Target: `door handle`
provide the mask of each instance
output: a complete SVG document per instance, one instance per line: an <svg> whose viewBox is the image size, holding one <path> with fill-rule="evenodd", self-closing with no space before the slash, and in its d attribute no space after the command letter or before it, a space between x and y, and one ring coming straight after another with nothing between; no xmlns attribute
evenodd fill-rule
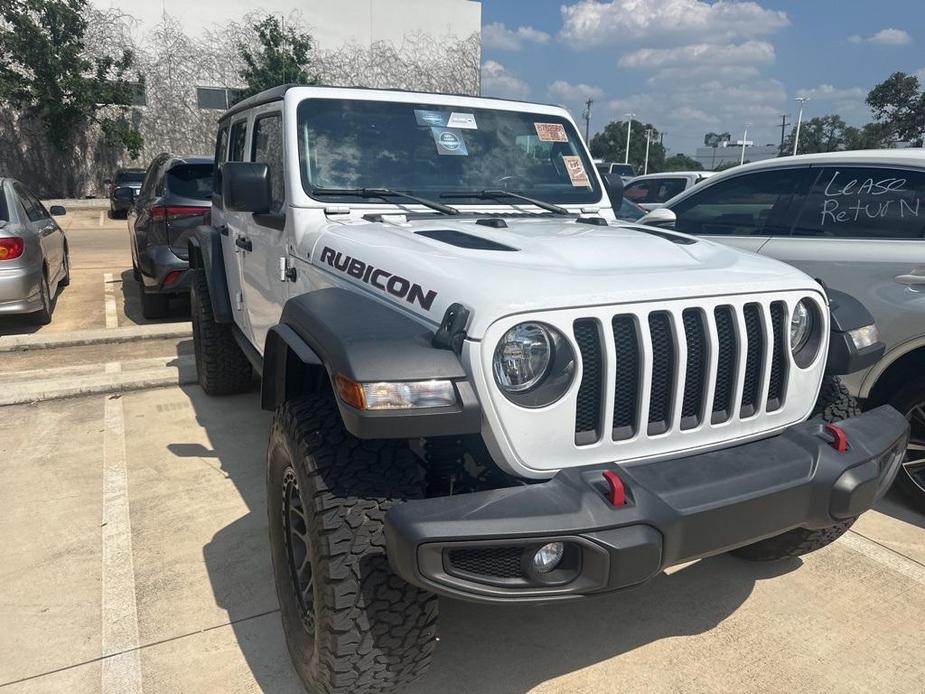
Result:
<svg viewBox="0 0 925 694"><path fill-rule="evenodd" d="M235 239L235 245L240 248L246 252L252 252L253 248L250 240L243 236L237 236Z"/></svg>
<svg viewBox="0 0 925 694"><path fill-rule="evenodd" d="M913 274L896 275L893 280L900 284L910 286L920 286L925 285L925 275Z"/></svg>

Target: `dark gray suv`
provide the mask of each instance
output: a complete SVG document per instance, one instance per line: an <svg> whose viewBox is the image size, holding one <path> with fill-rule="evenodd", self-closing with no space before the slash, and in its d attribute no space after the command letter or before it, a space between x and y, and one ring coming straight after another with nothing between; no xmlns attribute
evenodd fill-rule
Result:
<svg viewBox="0 0 925 694"><path fill-rule="evenodd" d="M156 157L147 169L142 187L133 200L128 215L128 226L135 278L139 281L142 312L145 318L162 318L168 314L170 297L188 292L188 240L196 227L206 222L211 210L214 161L211 157L195 156L183 157L165 153Z"/></svg>

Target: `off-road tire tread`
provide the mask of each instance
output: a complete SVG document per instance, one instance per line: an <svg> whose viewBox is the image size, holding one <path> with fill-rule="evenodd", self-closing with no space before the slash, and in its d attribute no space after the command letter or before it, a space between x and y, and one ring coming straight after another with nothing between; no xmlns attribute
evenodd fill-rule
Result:
<svg viewBox="0 0 925 694"><path fill-rule="evenodd" d="M798 528L735 550L731 553L738 557L754 561L772 561L800 556L822 548L835 541L851 527L856 519L850 518L828 527L814 530ZM821 415L826 422L838 422L861 414L861 410L856 400L840 380L833 376L825 376L812 415L814 417Z"/></svg>
<svg viewBox="0 0 925 694"><path fill-rule="evenodd" d="M194 339L194 353L200 387L209 395L227 395L245 392L252 387L254 378L252 365L235 340L231 324L220 324L214 320L207 278L202 269L191 269L191 309Z"/></svg>
<svg viewBox="0 0 925 694"><path fill-rule="evenodd" d="M424 495L423 471L404 440L356 440L345 429L331 394L307 396L284 403L276 412L270 442L287 439L294 453L292 459L302 483L302 494L306 507L310 539L315 549L313 567L315 598L317 661L311 655L293 650L293 642L287 638L292 658L309 691L327 694L382 694L402 688L426 672L436 646L437 596L410 585L392 572L388 563L383 529L385 513L396 503Z"/></svg>

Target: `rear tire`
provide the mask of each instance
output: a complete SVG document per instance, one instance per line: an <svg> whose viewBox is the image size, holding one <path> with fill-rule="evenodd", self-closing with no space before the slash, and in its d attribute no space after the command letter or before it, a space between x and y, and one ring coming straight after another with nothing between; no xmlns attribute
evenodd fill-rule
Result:
<svg viewBox="0 0 925 694"><path fill-rule="evenodd" d="M919 378L900 388L889 400L889 404L906 417L910 423L911 435L901 471L897 475L895 483L897 489L921 512L925 513L925 379Z"/></svg>
<svg viewBox="0 0 925 694"><path fill-rule="evenodd" d="M169 306L170 296L166 294L158 294L146 292L144 288L143 284L139 284L141 308L143 317L147 319L160 319L166 317L169 312Z"/></svg>
<svg viewBox="0 0 925 694"><path fill-rule="evenodd" d="M828 527L814 530L798 528L767 539L732 551L733 555L752 561L771 561L800 556L822 548L834 542L852 526L857 518L850 518ZM819 396L812 414L813 417L821 415L826 422L838 422L861 414L861 410L856 400L838 378L833 376L825 376L823 381Z"/></svg>
<svg viewBox="0 0 925 694"><path fill-rule="evenodd" d="M437 596L408 584L391 571L385 552L384 517L389 508L407 499L423 496L423 472L405 442L394 440L358 440L346 432L331 394L303 397L283 404L276 412L269 441L267 479L268 516L273 564L282 622L293 664L308 691L329 694L380 694L400 689L426 672L436 645Z"/></svg>
<svg viewBox="0 0 925 694"><path fill-rule="evenodd" d="M200 269L191 269L191 292L190 296L195 360L200 385L208 395L226 395L244 392L250 389L253 383L253 367L235 340L231 324L218 323L214 320L208 284L204 271Z"/></svg>

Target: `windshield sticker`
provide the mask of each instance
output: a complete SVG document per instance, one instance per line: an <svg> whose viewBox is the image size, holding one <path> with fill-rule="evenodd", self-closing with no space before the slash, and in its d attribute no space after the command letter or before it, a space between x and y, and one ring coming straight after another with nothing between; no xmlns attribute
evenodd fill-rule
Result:
<svg viewBox="0 0 925 694"><path fill-rule="evenodd" d="M579 156L563 156L562 159L573 187L590 187L590 181Z"/></svg>
<svg viewBox="0 0 925 694"><path fill-rule="evenodd" d="M449 119L449 114L439 111L423 110L415 109L414 112L417 124L421 126L436 127L446 127Z"/></svg>
<svg viewBox="0 0 925 694"><path fill-rule="evenodd" d="M458 112L452 112L446 125L451 128L466 129L477 129L477 124L474 114Z"/></svg>
<svg viewBox="0 0 925 694"><path fill-rule="evenodd" d="M535 122L534 124L539 140L545 142L568 142L568 138L564 126L560 124L552 123L539 123Z"/></svg>
<svg viewBox="0 0 925 694"><path fill-rule="evenodd" d="M448 155L467 156L468 154L465 142L461 131L457 129L435 127L431 128L437 148L438 155Z"/></svg>

